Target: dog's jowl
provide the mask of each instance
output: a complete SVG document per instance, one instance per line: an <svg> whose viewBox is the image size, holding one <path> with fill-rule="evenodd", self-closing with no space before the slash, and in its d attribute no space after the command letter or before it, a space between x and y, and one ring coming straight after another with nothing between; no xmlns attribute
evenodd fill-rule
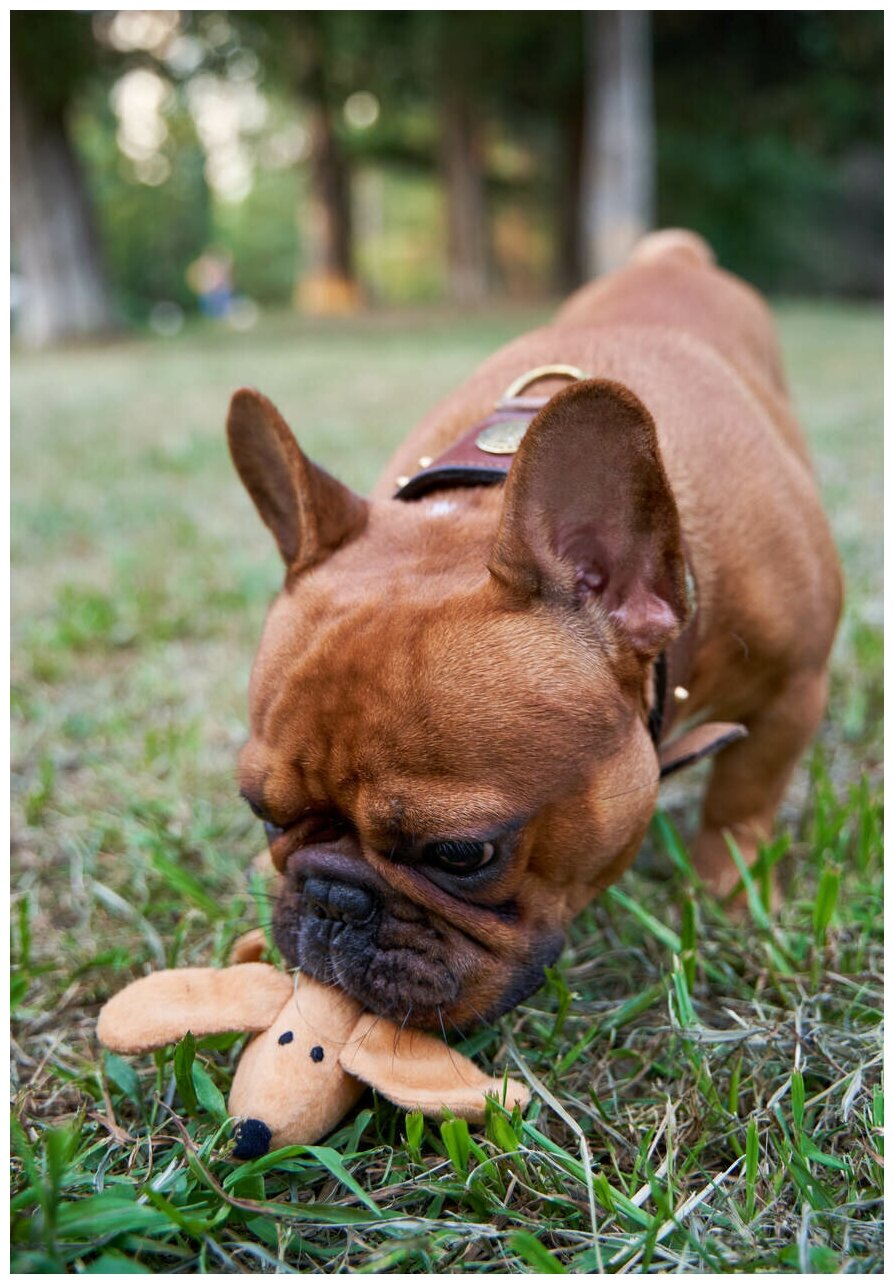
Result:
<svg viewBox="0 0 894 1284"><path fill-rule="evenodd" d="M663 232L644 239L628 267L577 292L549 325L502 348L420 424L396 453L370 500L357 496L306 458L280 414L260 393L244 389L233 397L228 428L233 461L286 563L285 583L269 614L250 682L251 729L240 763L241 792L266 823L281 882L274 932L286 960L319 980L334 982L372 1011L421 1027L468 1027L510 1008L538 987L572 917L631 864L655 807L661 772L715 751L693 854L711 890L724 895L739 878L725 839L730 833L749 862L768 834L791 772L823 715L829 654L841 604L838 564L801 433L789 403L768 308L751 288L717 268L706 244L688 232Z"/></svg>

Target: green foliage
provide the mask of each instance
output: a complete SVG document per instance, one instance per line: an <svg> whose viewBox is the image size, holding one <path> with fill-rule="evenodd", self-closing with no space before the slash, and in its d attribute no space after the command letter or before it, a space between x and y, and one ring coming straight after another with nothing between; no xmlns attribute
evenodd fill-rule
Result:
<svg viewBox="0 0 894 1284"><path fill-rule="evenodd" d="M243 202L228 204L215 202L211 221L205 231L206 243L213 241L231 252L234 264L234 285L237 291L263 303L289 304L295 280L304 263L303 248L298 231L299 213L306 199L306 174L294 169L258 169L252 190Z"/></svg>
<svg viewBox="0 0 894 1284"><path fill-rule="evenodd" d="M192 1073L196 1050L196 1042L192 1032L188 1032L176 1043L173 1054L173 1063L175 1080L182 1105L188 1114L196 1111L198 1102L192 1077Z"/></svg>
<svg viewBox="0 0 894 1284"><path fill-rule="evenodd" d="M13 58L18 86L29 105L59 123L73 138L85 167L86 183L97 220L104 264L114 288L116 305L125 320L143 319L150 303L162 299L191 305L192 297L185 280L186 265L209 243L210 205L203 172L205 161L191 119L175 93L176 107L166 115L169 136L164 151L173 161L168 179L159 187L137 183L132 162L120 151L116 139L117 123L109 101L111 91L124 72L147 62L148 58L125 57L102 45L95 35L92 13L59 11L16 13L12 25Z"/></svg>
<svg viewBox="0 0 894 1284"><path fill-rule="evenodd" d="M352 166L357 265L371 303L426 302L443 296L446 283L439 147L444 92L458 82L484 124L493 286L509 296L541 297L570 271L584 95L583 19L580 12L364 11L226 11L225 30L214 33L215 13L183 11L181 22L203 56L192 72L177 71L161 56L118 52L95 39L92 13L56 11L12 13L12 59L18 83L41 111L67 121L84 163L119 312L126 321L142 323L159 300L195 310L186 268L206 249L218 245L233 254L235 289L265 304L287 303L306 260L309 160L270 162L270 143L287 128L309 129L309 104L327 102L337 143ZM878 293L881 255L882 14L875 11L739 11L657 11L652 14L659 224L693 226L708 238L724 265L777 294L798 290ZM245 199L229 203L208 188L205 152L186 101L194 77L211 73L237 88L246 69L265 97L268 119L241 141L255 171L253 187ZM147 182L119 147L109 93L125 71L151 67L170 88L163 114L167 137L160 151L168 177ZM376 94L379 118L366 128L350 126L343 104L357 90Z"/></svg>
<svg viewBox="0 0 894 1284"><path fill-rule="evenodd" d="M520 1230L513 1233L510 1239L510 1245L536 1273L566 1273L565 1267L547 1250L536 1236L528 1231Z"/></svg>
<svg viewBox="0 0 894 1284"><path fill-rule="evenodd" d="M882 30L879 13L869 12L686 11L654 14L658 164L658 224L694 227L707 237L723 263L760 287L779 293L805 290L869 289L878 264L864 256L869 245L880 245L881 209L880 171ZM873 180L856 195L853 176L873 154L876 158Z"/></svg>

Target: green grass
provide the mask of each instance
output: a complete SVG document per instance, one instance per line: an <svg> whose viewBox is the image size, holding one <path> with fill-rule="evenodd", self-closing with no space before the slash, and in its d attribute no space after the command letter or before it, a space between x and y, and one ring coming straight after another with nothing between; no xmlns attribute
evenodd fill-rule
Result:
<svg viewBox="0 0 894 1284"><path fill-rule="evenodd" d="M157 966L225 962L231 941L268 912L264 893L245 876L262 834L235 794L232 769L244 732L247 673L266 604L278 581L274 550L231 471L221 432L229 390L253 382L279 402L308 451L360 489L419 415L490 350L537 319L531 312L487 313L471 323L433 313L313 327L279 316L246 337L197 328L173 343L144 341L13 359L13 1017L14 1023L13 1268L21 1272L310 1272L877 1271L882 1268L881 907L881 317L875 307L790 304L778 309L794 395L807 427L849 582L846 615L836 649L830 712L813 754L795 782L766 864L780 857L787 898L777 918L766 914L759 869L749 886L750 921L733 923L695 880L686 851L698 774L672 787L639 865L577 922L564 955L538 996L462 1046L483 1063L528 1075L535 1092L524 1120L494 1110L484 1128L420 1119L369 1097L324 1144L241 1165L228 1159L224 1101L241 1041L230 1036L128 1060L101 1051L93 1033L98 1004L132 977Z"/></svg>

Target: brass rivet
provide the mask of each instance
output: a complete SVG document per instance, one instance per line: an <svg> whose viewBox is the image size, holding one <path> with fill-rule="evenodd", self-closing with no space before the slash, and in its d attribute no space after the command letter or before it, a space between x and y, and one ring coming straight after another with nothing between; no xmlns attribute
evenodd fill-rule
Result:
<svg viewBox="0 0 894 1284"><path fill-rule="evenodd" d="M502 455L515 454L531 422L531 417L520 416L502 420L482 430L478 435L475 443L477 448L487 453Z"/></svg>
<svg viewBox="0 0 894 1284"><path fill-rule="evenodd" d="M682 686L676 686L674 689L674 698L678 701L684 701L689 698L689 690Z"/></svg>
<svg viewBox="0 0 894 1284"><path fill-rule="evenodd" d="M407 475L401 475L396 478L396 484L398 488L402 488L410 482L410 477Z"/></svg>
<svg viewBox="0 0 894 1284"><path fill-rule="evenodd" d="M419 457L418 463L421 468L428 468L433 462L433 457L426 455L424 455Z"/></svg>

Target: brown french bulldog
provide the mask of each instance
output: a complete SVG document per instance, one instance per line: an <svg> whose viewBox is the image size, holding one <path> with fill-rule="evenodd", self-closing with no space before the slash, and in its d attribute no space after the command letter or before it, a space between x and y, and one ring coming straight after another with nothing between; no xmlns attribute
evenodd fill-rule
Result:
<svg viewBox="0 0 894 1284"><path fill-rule="evenodd" d="M394 457L369 501L356 495L307 459L272 403L251 389L234 394L227 426L233 461L286 563L285 585L270 610L250 682L251 734L240 761L241 793L267 826L273 862L283 877L275 915L275 937L287 963L341 987L372 1011L418 1027L467 1027L493 1018L531 994L561 950L565 925L632 863L655 807L662 759L671 767L718 745L694 850L696 867L715 894L728 894L739 878L724 836L731 833L749 862L767 837L792 770L822 718L841 591L838 563L800 429L789 406L769 309L750 287L716 267L707 244L692 233L669 231L646 237L626 268L575 293L550 324L502 348L416 428ZM695 730L676 752L667 734L673 720ZM699 728L707 719L741 725L716 732Z"/></svg>

